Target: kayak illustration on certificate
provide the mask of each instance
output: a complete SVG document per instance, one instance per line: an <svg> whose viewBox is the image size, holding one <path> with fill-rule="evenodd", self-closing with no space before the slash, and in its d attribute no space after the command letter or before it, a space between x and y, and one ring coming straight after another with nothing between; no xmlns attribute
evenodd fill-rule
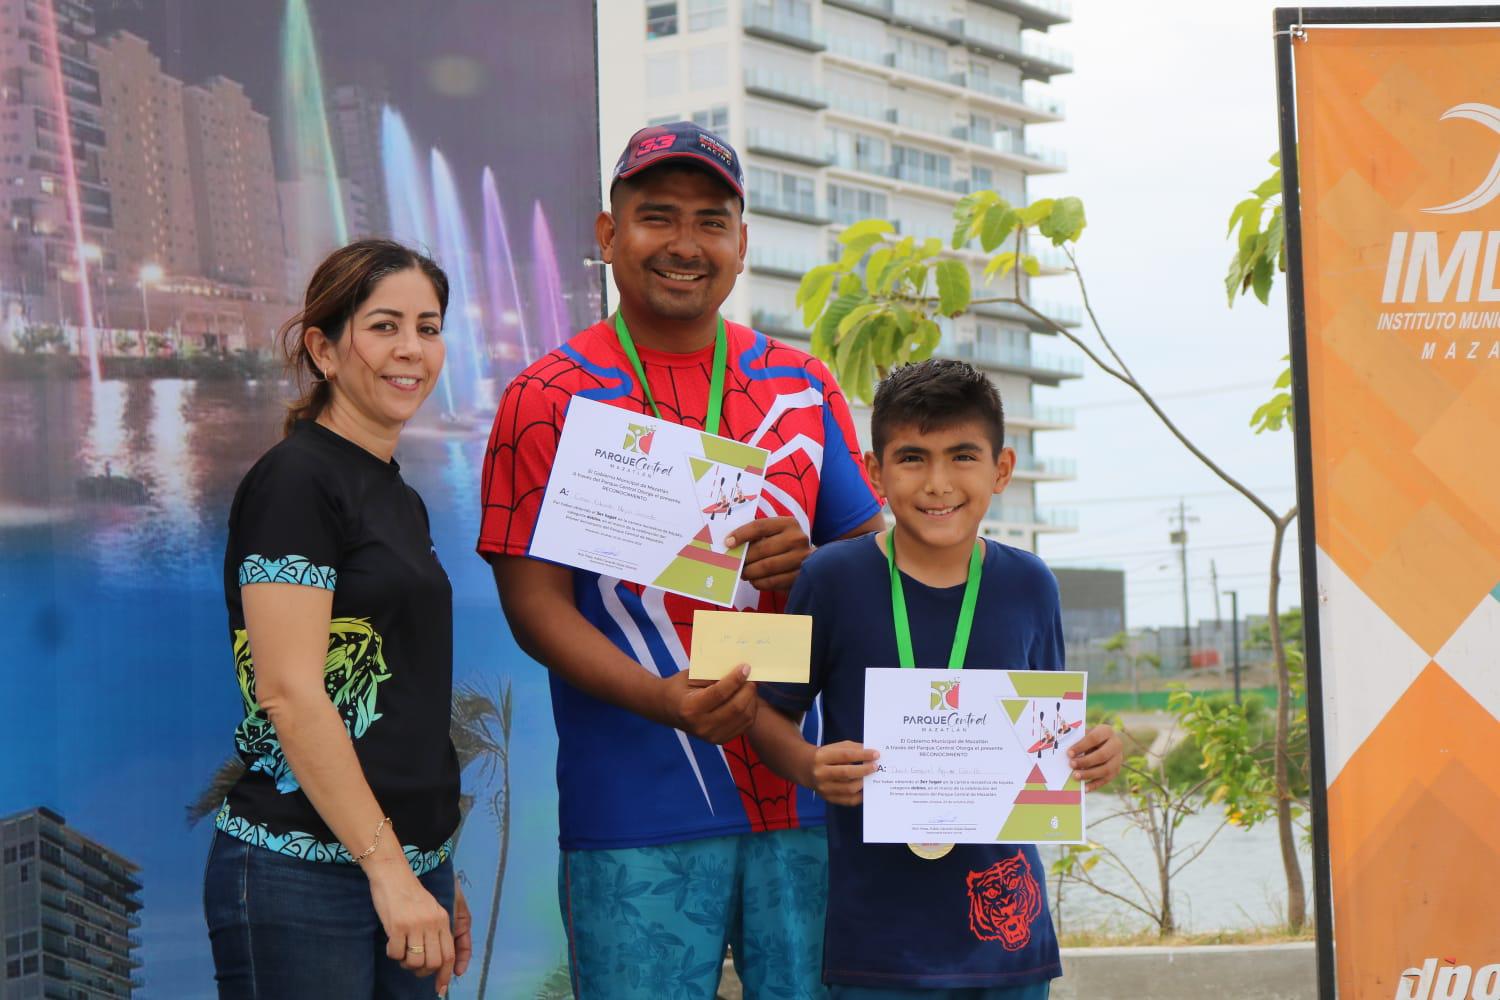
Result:
<svg viewBox="0 0 1500 1000"><path fill-rule="evenodd" d="M952 670L869 668L866 673L864 744L881 750L878 771L864 782L864 840L873 843L909 843L928 846L958 843L1080 843L1086 839L1084 792L1072 775L1066 751L1082 736L1086 711L1086 673L1065 671L965 669L961 674Z"/></svg>
<svg viewBox="0 0 1500 1000"><path fill-rule="evenodd" d="M727 550L724 539L756 516L768 451L664 420L576 396L570 403L530 547L531 556L728 607L732 605L744 563L746 545Z"/></svg>

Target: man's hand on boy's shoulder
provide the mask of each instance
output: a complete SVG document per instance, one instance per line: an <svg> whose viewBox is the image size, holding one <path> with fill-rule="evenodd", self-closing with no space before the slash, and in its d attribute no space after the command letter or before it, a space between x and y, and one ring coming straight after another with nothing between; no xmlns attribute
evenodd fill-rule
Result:
<svg viewBox="0 0 1500 1000"><path fill-rule="evenodd" d="M1075 779L1085 782L1086 791L1093 791L1107 784L1117 776L1123 764L1123 744L1118 734L1108 724L1099 724L1088 730L1068 752Z"/></svg>
<svg viewBox="0 0 1500 1000"><path fill-rule="evenodd" d="M801 566L813 549L810 541L794 517L759 517L736 529L726 540L727 547L732 548L744 543L749 545L741 578L761 591L790 591Z"/></svg>
<svg viewBox="0 0 1500 1000"><path fill-rule="evenodd" d="M811 788L829 803L844 806L855 806L862 803L863 780L878 769L879 752L852 741L843 741L818 747L814 754L811 776Z"/></svg>

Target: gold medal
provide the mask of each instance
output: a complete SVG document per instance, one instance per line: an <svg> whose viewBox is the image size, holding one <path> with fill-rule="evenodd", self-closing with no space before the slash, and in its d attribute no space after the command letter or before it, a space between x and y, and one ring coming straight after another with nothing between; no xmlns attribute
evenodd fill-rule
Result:
<svg viewBox="0 0 1500 1000"><path fill-rule="evenodd" d="M925 860L938 860L950 853L956 845L952 843L908 843L908 848L918 857Z"/></svg>

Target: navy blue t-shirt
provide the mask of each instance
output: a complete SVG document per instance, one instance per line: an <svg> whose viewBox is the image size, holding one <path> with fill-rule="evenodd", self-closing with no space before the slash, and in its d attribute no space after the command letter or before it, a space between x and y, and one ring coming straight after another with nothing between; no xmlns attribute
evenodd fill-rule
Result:
<svg viewBox="0 0 1500 1000"><path fill-rule="evenodd" d="M883 988L1011 987L1045 981L1061 975L1058 947L1047 904L1045 871L1034 845L960 845L940 860L921 860L902 844L864 844L862 807L827 806L829 884L824 973L825 982ZM865 668L899 666L886 557L872 535L822 546L802 565L786 611L813 615L812 671L809 685L760 685L765 701L793 714L807 710L821 693L825 744L863 738ZM1033 554L987 540L976 613L965 668L1061 670L1065 659L1058 587L1049 569ZM932 588L902 574L917 666L946 667L965 587Z"/></svg>

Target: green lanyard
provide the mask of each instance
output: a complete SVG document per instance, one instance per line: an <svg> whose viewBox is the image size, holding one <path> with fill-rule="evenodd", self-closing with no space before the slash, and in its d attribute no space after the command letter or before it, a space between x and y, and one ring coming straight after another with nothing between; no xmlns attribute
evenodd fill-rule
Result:
<svg viewBox="0 0 1500 1000"><path fill-rule="evenodd" d="M727 336L724 319L718 316L708 409L704 426L706 432L715 436L719 435L727 359ZM615 314L615 328L620 345L630 361L641 386L647 402L658 419L664 419L653 396L634 342L621 313L617 310Z"/></svg>
<svg viewBox="0 0 1500 1000"><path fill-rule="evenodd" d="M950 670L962 670L970 638L979 589L984 553L983 542L976 542L969 563L968 574L948 664ZM893 614L901 668L912 668L916 666L913 650L911 632L900 574L897 568L893 528L888 534L886 546L890 576Z"/></svg>

